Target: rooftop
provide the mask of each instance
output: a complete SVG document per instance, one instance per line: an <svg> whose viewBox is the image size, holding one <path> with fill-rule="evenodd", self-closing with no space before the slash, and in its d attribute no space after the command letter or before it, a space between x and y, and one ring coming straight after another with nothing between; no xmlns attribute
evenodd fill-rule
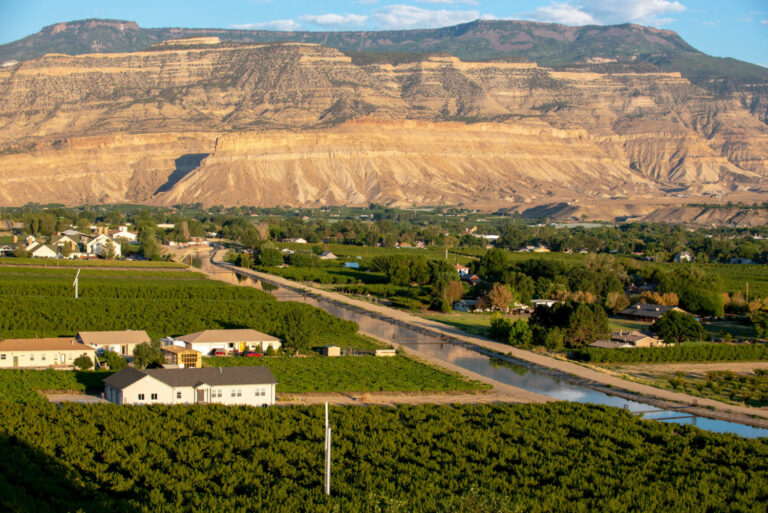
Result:
<svg viewBox="0 0 768 513"><path fill-rule="evenodd" d="M39 339L7 339L0 341L0 351L50 351L79 350L88 351L94 348L78 342L72 338L41 338Z"/></svg>
<svg viewBox="0 0 768 513"><path fill-rule="evenodd" d="M124 330L122 331L83 331L76 333L85 344L93 344L97 345L108 344L133 344L150 343L150 338L144 330Z"/></svg>
<svg viewBox="0 0 768 513"><path fill-rule="evenodd" d="M150 369L140 370L128 367L102 381L107 384L119 389L125 388L147 376L154 378L172 387L195 387L205 384L215 386L261 384L273 384L277 383L269 368L264 366L246 367L190 368L182 369Z"/></svg>
<svg viewBox="0 0 768 513"><path fill-rule="evenodd" d="M280 341L275 337L262 333L252 329L231 329L227 330L207 330L184 335L176 338L188 343L202 343L225 342L253 342Z"/></svg>

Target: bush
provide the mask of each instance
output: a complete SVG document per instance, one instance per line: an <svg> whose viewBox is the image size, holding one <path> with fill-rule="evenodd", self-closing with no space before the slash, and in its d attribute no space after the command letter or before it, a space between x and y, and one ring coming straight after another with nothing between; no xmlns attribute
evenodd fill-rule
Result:
<svg viewBox="0 0 768 513"><path fill-rule="evenodd" d="M653 362L713 361L751 361L768 359L768 345L760 344L739 344L694 343L666 347L646 348L628 348L610 349L589 347L569 352L569 358L597 363L610 362L620 363Z"/></svg>
<svg viewBox="0 0 768 513"><path fill-rule="evenodd" d="M119 371L127 366L127 361L120 355L113 351L104 351L104 359L106 364L110 370Z"/></svg>
<svg viewBox="0 0 768 513"><path fill-rule="evenodd" d="M93 367L93 362L90 357L85 355L81 355L74 360L73 366L81 370L87 370Z"/></svg>

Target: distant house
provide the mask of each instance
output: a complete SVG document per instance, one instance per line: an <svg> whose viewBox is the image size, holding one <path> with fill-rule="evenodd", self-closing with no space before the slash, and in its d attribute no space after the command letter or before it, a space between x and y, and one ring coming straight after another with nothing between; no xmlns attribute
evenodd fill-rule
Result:
<svg viewBox="0 0 768 513"><path fill-rule="evenodd" d="M136 345L152 342L146 331L140 330L124 330L122 331L82 331L77 333L76 338L79 342L86 344L93 347L99 352L103 352L107 350L112 351L125 356L132 355Z"/></svg>
<svg viewBox="0 0 768 513"><path fill-rule="evenodd" d="M591 347L608 348L624 348L647 347L655 347L663 345L662 340L650 334L639 331L633 331L626 333L620 332L611 334L610 340L600 340L590 344Z"/></svg>
<svg viewBox="0 0 768 513"><path fill-rule="evenodd" d="M169 345L161 348L164 358L166 364L174 365L179 368L202 368L202 354L198 351L184 347L180 347L175 345Z"/></svg>
<svg viewBox="0 0 768 513"><path fill-rule="evenodd" d="M469 267L464 266L459 264L455 264L455 269L456 267L457 272L460 276L467 275L468 275L470 271Z"/></svg>
<svg viewBox="0 0 768 513"><path fill-rule="evenodd" d="M477 299L465 299L454 302L452 306L453 310L461 312L473 312L477 311Z"/></svg>
<svg viewBox="0 0 768 513"><path fill-rule="evenodd" d="M676 254L673 259L676 263L692 262L693 258L692 254L687 251L683 251Z"/></svg>
<svg viewBox="0 0 768 513"><path fill-rule="evenodd" d="M289 243L305 244L308 242L303 238L287 238L282 240L282 242Z"/></svg>
<svg viewBox="0 0 768 513"><path fill-rule="evenodd" d="M275 350L279 349L281 345L280 341L275 337L250 329L231 329L227 330L207 330L177 337L177 341L183 341L186 347L200 352L206 356L216 351L233 352L245 352L247 348L256 349L262 352L271 347Z"/></svg>
<svg viewBox="0 0 768 513"><path fill-rule="evenodd" d="M672 310L680 312L685 312L681 309L673 306L665 306L653 304L637 303L620 312L620 315L634 320L638 320L652 322L659 318L666 312Z"/></svg>
<svg viewBox="0 0 768 513"><path fill-rule="evenodd" d="M90 240L85 244L86 248L86 253L90 255L105 256L107 244L111 244L113 248L115 257L121 256L121 245L110 238L110 237L104 234L100 234Z"/></svg>
<svg viewBox="0 0 768 513"><path fill-rule="evenodd" d="M0 341L0 368L25 368L48 367L71 367L75 359L84 355L95 361L95 349L79 342L72 338L43 338L41 339L8 339Z"/></svg>
<svg viewBox="0 0 768 513"><path fill-rule="evenodd" d="M329 251L325 251L327 252L324 252L319 255L319 259L324 260L334 260L338 258L336 255Z"/></svg>
<svg viewBox="0 0 768 513"><path fill-rule="evenodd" d="M473 286L477 285L480 281L480 278L476 275L472 275L464 274L466 275L461 275L461 280L468 282L469 284Z"/></svg>
<svg viewBox="0 0 768 513"><path fill-rule="evenodd" d="M533 299L532 298L531 303L534 309L535 308L539 306L545 306L549 308L560 302L558 300L550 299Z"/></svg>
<svg viewBox="0 0 768 513"><path fill-rule="evenodd" d="M359 263L357 262L345 262L343 266L346 268L353 269L359 269L360 267Z"/></svg>
<svg viewBox="0 0 768 513"><path fill-rule="evenodd" d="M15 254L15 248L9 245L4 245L0 246L0 257L7 256L14 256Z"/></svg>
<svg viewBox="0 0 768 513"><path fill-rule="evenodd" d="M416 240L418 241L415 241L414 246L419 249L426 249L426 245L424 241L420 240Z"/></svg>
<svg viewBox="0 0 768 513"><path fill-rule="evenodd" d="M30 257L37 258L58 258L59 254L58 252L58 248L53 247L43 244L36 243L27 247L27 252Z"/></svg>
<svg viewBox="0 0 768 513"><path fill-rule="evenodd" d="M105 398L111 402L123 405L175 404L198 404L213 403L231 405L265 406L274 404L276 381L268 367L264 366L244 367L193 368L175 369L152 369L140 370L128 367L105 379Z"/></svg>
<svg viewBox="0 0 768 513"><path fill-rule="evenodd" d="M109 234L113 239L120 239L129 241L133 242L137 240L137 234L127 230L127 227L122 226L117 230L110 231Z"/></svg>
<svg viewBox="0 0 768 513"><path fill-rule="evenodd" d="M729 264L751 265L753 265L756 263L752 260L747 258L733 258L729 260Z"/></svg>

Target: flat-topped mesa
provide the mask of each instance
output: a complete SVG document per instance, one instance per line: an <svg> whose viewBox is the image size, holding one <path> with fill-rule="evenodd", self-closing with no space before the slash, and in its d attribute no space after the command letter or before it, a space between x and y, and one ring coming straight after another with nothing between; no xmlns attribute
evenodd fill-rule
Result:
<svg viewBox="0 0 768 513"><path fill-rule="evenodd" d="M186 47L210 45L217 45L221 44L220 38L215 36L211 36L207 37L195 37L175 39L168 40L152 45L149 49L168 49L182 47Z"/></svg>

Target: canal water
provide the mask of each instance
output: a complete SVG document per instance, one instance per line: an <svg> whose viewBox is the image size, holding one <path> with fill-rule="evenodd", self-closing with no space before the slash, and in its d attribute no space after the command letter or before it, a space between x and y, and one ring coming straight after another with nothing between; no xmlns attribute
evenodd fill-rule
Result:
<svg viewBox="0 0 768 513"><path fill-rule="evenodd" d="M426 354L503 383L561 400L605 405L628 409L633 412L660 410L657 407L611 395L561 380L544 373L529 369L525 361L518 365L489 356L455 343L402 326L377 317L374 313L320 297L298 293L284 288L279 288L271 292L278 300L303 302L322 309L335 316L356 322L362 331L401 344L406 345ZM768 437L768 429L757 428L737 423L694 416L682 419L673 417L689 416L673 410L644 414L644 418L683 424L693 424L700 428L714 432L733 433L749 438ZM258 280L215 267L216 275L234 284L245 285L254 285Z"/></svg>

